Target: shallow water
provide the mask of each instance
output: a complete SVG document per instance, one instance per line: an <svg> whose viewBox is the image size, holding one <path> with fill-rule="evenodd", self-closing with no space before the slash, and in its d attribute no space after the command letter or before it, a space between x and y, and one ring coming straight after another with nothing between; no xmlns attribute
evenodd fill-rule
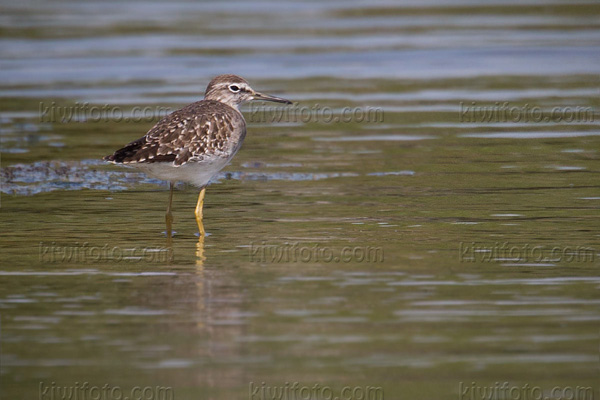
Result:
<svg viewBox="0 0 600 400"><path fill-rule="evenodd" d="M549 399L597 392L599 301L599 119L600 9L596 1L456 2L333 1L329 2L79 2L2 4L1 27L0 121L2 149L0 303L0 392L3 398L50 398L48 388L110 385L129 395L133 387L171 387L176 399L272 398L253 389L299 386L327 386L342 400L344 386L354 389L356 400L370 388L380 388L386 399L473 399L504 384L519 388L522 398L536 398L522 386L536 387ZM209 78L224 71L243 75L258 89L295 100L294 107L245 106L249 134L242 150L208 189L205 207L206 238L200 240L192 213L198 191L180 184L174 198L175 235L171 243L165 238L164 216L169 188L133 170L106 165L99 158L145 133L161 115L200 98ZM151 115L141 116L133 107L147 107Z"/></svg>

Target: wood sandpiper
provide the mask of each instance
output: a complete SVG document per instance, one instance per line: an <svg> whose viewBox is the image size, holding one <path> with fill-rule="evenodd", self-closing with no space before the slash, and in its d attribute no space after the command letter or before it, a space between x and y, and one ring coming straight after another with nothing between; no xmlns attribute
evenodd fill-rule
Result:
<svg viewBox="0 0 600 400"><path fill-rule="evenodd" d="M230 161L240 148L246 134L246 122L238 107L243 103L252 100L261 100L288 104L292 104L289 100L257 92L251 88L247 81L239 76L227 74L218 76L211 80L206 90L204 100L190 104L168 115L162 119L140 139L134 141L103 159L115 164L134 166L154 177L170 182L169 201L166 214L167 234L171 238L172 215L171 211L174 183L181 180L201 188L195 211L195 215L200 235L204 236L204 229L202 224L205 189L210 180Z"/></svg>

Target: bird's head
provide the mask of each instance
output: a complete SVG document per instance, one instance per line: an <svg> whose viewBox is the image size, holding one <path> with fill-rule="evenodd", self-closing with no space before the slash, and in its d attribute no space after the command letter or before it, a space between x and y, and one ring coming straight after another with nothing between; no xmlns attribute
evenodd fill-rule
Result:
<svg viewBox="0 0 600 400"><path fill-rule="evenodd" d="M221 102L235 108L246 101L257 100L269 101L287 104L293 104L289 100L257 92L251 88L246 80L236 75L227 74L225 75L220 75L212 79L207 88L205 94L205 100L213 100Z"/></svg>

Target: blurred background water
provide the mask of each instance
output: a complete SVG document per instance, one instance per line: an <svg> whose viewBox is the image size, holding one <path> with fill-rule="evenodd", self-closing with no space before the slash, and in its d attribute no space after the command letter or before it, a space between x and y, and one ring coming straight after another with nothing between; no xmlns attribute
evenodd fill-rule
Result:
<svg viewBox="0 0 600 400"><path fill-rule="evenodd" d="M252 391L259 386L328 386L338 398L366 398L367 388L380 388L386 399L485 398L474 388L511 387L539 387L545 398L570 398L569 387L579 398L598 393L599 296L599 138L600 4L596 1L298 1L294 2L32 1L12 2L0 1L0 120L1 136L0 395L3 399L50 398L48 387L119 386L128 397L133 387L172 387L175 399L272 398ZM192 213L198 190L180 185L174 197L175 236L169 244L162 231L169 189L135 171L105 165L99 158L143 134L165 113L200 99L210 78L221 73L240 74L259 90L295 100L294 107L244 106L249 135L239 154L207 191L204 240L198 238ZM343 397L343 387L357 388L354 397Z"/></svg>

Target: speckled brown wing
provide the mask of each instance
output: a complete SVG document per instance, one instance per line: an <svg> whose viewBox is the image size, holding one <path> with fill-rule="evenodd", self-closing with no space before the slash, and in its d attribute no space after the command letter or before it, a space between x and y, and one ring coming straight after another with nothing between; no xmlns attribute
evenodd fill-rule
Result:
<svg viewBox="0 0 600 400"><path fill-rule="evenodd" d="M216 101L200 101L189 105L168 115L160 121L143 137L130 143L103 159L116 163L129 164L163 162L173 162L176 167L191 161L201 161L206 157L227 157L235 151L235 143L241 143L246 132L244 119L238 111L227 105Z"/></svg>

